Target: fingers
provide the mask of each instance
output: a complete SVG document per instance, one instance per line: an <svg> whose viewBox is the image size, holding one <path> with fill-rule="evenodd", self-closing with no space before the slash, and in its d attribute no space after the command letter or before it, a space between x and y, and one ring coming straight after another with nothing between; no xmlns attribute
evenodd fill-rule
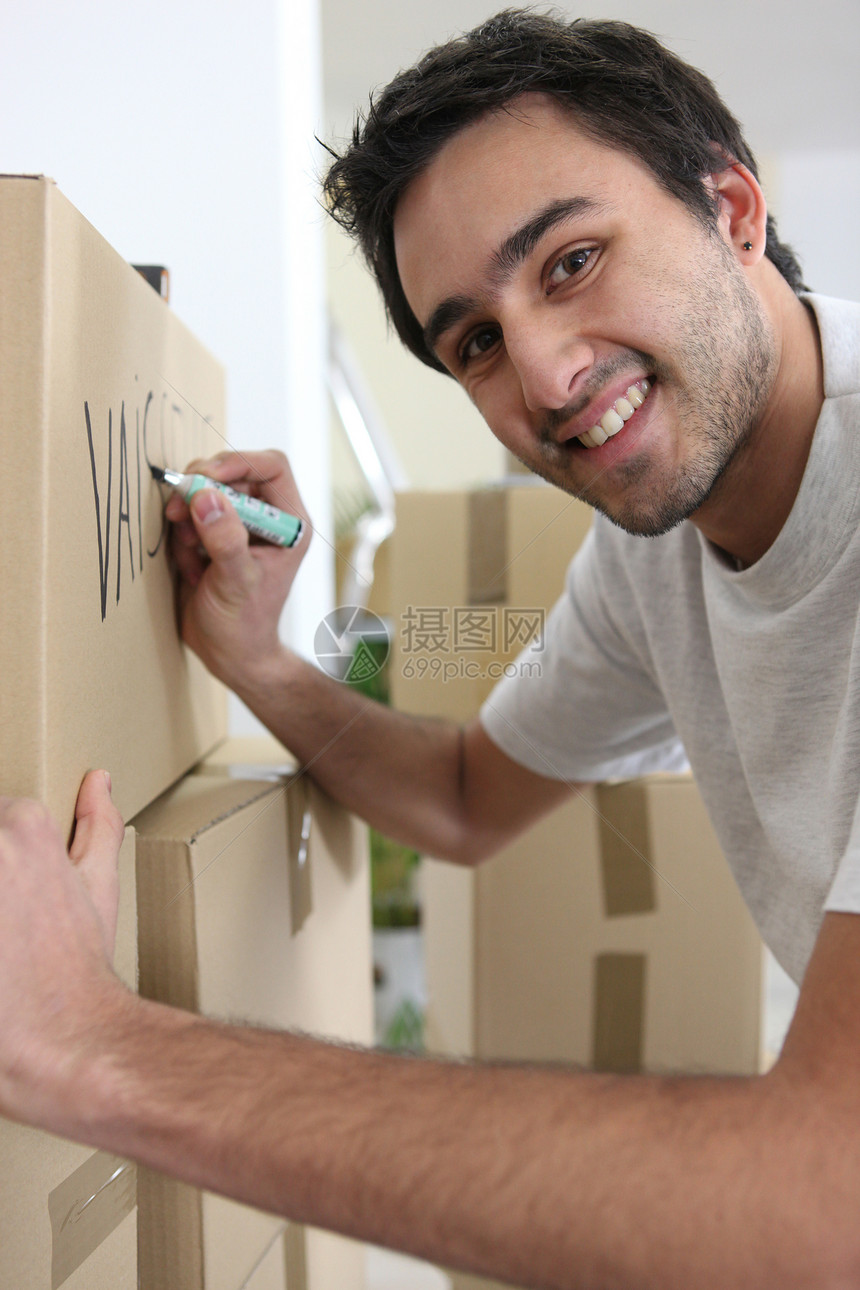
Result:
<svg viewBox="0 0 860 1290"><path fill-rule="evenodd" d="M283 510L307 519L306 513L287 458L280 450L271 449L249 453L225 452L208 459L198 459L189 464L187 472L201 474L242 491L250 492Z"/></svg>
<svg viewBox="0 0 860 1290"><path fill-rule="evenodd" d="M238 490L258 496L265 501L302 519L304 527L302 546L306 550L312 534L312 526L299 493L287 459L278 449L250 453L224 452L210 458L193 460L186 467L187 474L200 474ZM197 586L205 571L209 555L207 542L202 537L199 521L214 510L209 502L192 518L191 505L177 492L173 492L166 503L165 513L173 528L171 545L175 561L183 580L193 588Z"/></svg>
<svg viewBox="0 0 860 1290"><path fill-rule="evenodd" d="M117 866L119 852L124 836L124 823L110 796L110 779L106 772L100 770L89 773L84 779L77 799L75 831L69 850L69 858L75 866L95 909L102 927L106 953L112 959L115 943L119 890Z"/></svg>
<svg viewBox="0 0 860 1290"><path fill-rule="evenodd" d="M73 863L85 867L92 855L111 856L115 860L124 835L124 821L112 801L110 779L106 771L97 770L88 773L83 780L76 803L74 836L69 849L69 856Z"/></svg>
<svg viewBox="0 0 860 1290"><path fill-rule="evenodd" d="M186 517L180 522L173 522L170 542L172 558L183 582L193 589L198 585L206 569L208 561L205 550L202 546L193 521L183 500L182 503Z"/></svg>
<svg viewBox="0 0 860 1290"><path fill-rule="evenodd" d="M210 579L218 592L229 586L244 587L251 574L253 563L249 554L249 535L228 499L213 489L203 489L191 499L190 511L197 537L211 563Z"/></svg>
<svg viewBox="0 0 860 1290"><path fill-rule="evenodd" d="M197 459L188 465L188 471L203 474L222 482L234 485L242 481L260 485L281 483L294 487L294 482L287 458L281 451L273 449L251 452L222 452L207 459Z"/></svg>

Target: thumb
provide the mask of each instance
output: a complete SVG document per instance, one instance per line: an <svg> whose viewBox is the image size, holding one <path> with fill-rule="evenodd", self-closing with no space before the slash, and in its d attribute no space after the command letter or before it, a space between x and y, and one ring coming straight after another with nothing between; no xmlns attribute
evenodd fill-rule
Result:
<svg viewBox="0 0 860 1290"><path fill-rule="evenodd" d="M190 511L199 538L211 562L210 581L215 581L225 589L243 585L248 569L249 536L230 501L216 490L207 488L201 490L191 498Z"/></svg>
<svg viewBox="0 0 860 1290"><path fill-rule="evenodd" d="M92 771L85 777L77 799L74 834L68 853L94 906L102 925L107 953L112 958L115 939L119 890L117 866L119 852L124 836L124 823L111 798L110 779L106 771Z"/></svg>

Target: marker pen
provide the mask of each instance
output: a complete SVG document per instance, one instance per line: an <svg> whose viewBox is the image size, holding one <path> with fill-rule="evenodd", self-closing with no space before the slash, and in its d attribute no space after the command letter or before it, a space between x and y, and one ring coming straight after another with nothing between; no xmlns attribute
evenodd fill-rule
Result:
<svg viewBox="0 0 860 1290"><path fill-rule="evenodd" d="M175 489L187 500L203 488L213 488L228 498L246 529L257 536L282 547L291 547L297 544L303 532L303 523L299 518L282 511L258 498L239 492L228 485L198 474L188 475L173 470L150 466L151 474L156 481L166 483Z"/></svg>

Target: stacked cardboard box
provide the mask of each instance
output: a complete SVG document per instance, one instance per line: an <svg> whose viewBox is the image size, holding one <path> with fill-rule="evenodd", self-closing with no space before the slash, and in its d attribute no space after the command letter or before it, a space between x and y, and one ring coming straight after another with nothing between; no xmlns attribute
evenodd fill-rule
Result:
<svg viewBox="0 0 860 1290"><path fill-rule="evenodd" d="M224 372L163 301L45 178L0 177L0 464L7 487L0 515L0 546L3 552L3 630L0 634L0 778L6 793L33 795L46 802L68 828L82 774L94 766L110 766L116 804L128 819L226 735L226 698L178 639L162 512L163 498L148 466L183 465L192 457L224 447Z"/></svg>
<svg viewBox="0 0 860 1290"><path fill-rule="evenodd" d="M578 795L476 871L431 862L424 875L426 952L429 988L428 1045L440 1051L477 1057L567 1062L605 1071L753 1073L760 1069L761 944L718 845L695 785L686 776L653 776L637 781L597 786Z"/></svg>
<svg viewBox="0 0 860 1290"><path fill-rule="evenodd" d="M634 782L589 786L476 871L428 860L422 868L427 995L426 1042L433 1051L479 1058L560 1061L601 1070L748 1073L759 1071L762 946L719 848L695 785L689 776L655 776ZM519 647L516 624L536 624L563 591L565 571L588 526L588 511L548 486L521 484L502 490L400 495L392 552L392 614L396 646L391 691L399 709L465 721L473 715ZM453 1273L454 1290L486 1289L491 1283ZM478 628L483 614L487 639L457 633L458 624Z"/></svg>
<svg viewBox="0 0 860 1290"><path fill-rule="evenodd" d="M127 821L117 966L128 983L148 995L194 1009L361 1042L372 1038L369 878L362 830L295 775L283 775L286 753L266 742L236 752L226 741L226 696L179 640L159 492L148 465L179 465L224 447L224 373L147 284L44 178L0 177L0 456L9 488L0 517L4 616L0 644L0 793L42 798L69 830L80 780L93 765L111 769L116 803ZM362 1249L180 1185L116 1158L0 1120L0 1285L55 1290L239 1290L360 1290ZM234 771L236 756L268 767ZM220 744L220 757L201 761Z"/></svg>
<svg viewBox="0 0 860 1290"><path fill-rule="evenodd" d="M590 527L591 509L557 490L527 479L517 486L468 491L402 493L397 497L396 532L391 539L390 594L394 639L391 698L399 709L460 719L475 712L505 670L541 628L547 610L561 594L565 567Z"/></svg>
<svg viewBox="0 0 860 1290"><path fill-rule="evenodd" d="M272 740L230 742L136 817L141 993L153 999L210 1015L306 1031L349 1042L366 1043L372 1039L372 988L370 962L369 878L364 829L325 798L304 776L290 773L288 753ZM225 1290L242 1285L260 1252L284 1228L281 1220L148 1172L141 1181L141 1285L156 1290ZM362 1247L311 1229L290 1239L303 1241L304 1274L294 1271L288 1290L333 1286L354 1290L362 1284Z"/></svg>

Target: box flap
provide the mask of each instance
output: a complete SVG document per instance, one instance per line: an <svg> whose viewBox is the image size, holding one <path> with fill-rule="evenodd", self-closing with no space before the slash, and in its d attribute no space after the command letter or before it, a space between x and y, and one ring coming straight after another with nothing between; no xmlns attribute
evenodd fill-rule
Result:
<svg viewBox="0 0 860 1290"><path fill-rule="evenodd" d="M257 800L283 790L283 782L264 779L236 779L225 776L196 775L188 777L164 793L134 819L134 825L139 835L148 839L177 840L189 843Z"/></svg>

